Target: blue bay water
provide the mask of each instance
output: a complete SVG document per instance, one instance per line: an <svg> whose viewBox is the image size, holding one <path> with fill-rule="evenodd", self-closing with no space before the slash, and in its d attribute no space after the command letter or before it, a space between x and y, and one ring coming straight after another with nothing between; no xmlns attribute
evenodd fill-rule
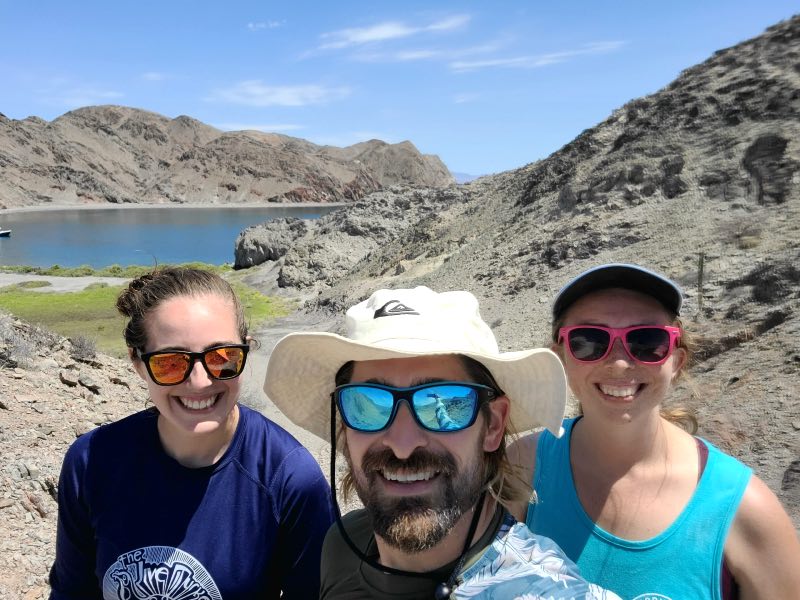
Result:
<svg viewBox="0 0 800 600"><path fill-rule="evenodd" d="M11 238L0 238L0 265L25 265L48 267L56 264L66 267L89 265L96 268L117 264L122 265L164 263L179 263L197 261L215 264L233 263L235 239L243 229L275 218L290 217L314 219L334 210L339 206L319 205L299 207L292 206L260 207L147 207L13 212L0 214L0 229L12 229Z"/></svg>

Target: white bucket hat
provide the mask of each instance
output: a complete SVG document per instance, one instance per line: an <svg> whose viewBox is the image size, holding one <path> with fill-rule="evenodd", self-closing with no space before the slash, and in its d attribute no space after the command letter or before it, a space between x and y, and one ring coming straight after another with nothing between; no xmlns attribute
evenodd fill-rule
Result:
<svg viewBox="0 0 800 600"><path fill-rule="evenodd" d="M326 332L288 334L277 343L270 356L263 390L271 400L290 420L304 429L326 440L330 438L330 395L335 387L335 375L346 362L448 354L461 354L477 360L487 368L511 402L511 421L519 432L543 426L556 435L560 435L566 400L566 379L562 365L556 354L544 348L500 354L493 332L480 316L477 299L467 291L435 292L425 286L412 289L378 290L366 300L350 308L346 314L346 337Z"/></svg>

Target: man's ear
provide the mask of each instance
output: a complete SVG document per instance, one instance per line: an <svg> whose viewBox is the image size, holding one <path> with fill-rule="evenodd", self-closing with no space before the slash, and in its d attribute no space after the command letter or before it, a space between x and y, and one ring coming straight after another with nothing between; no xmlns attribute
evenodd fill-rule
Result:
<svg viewBox="0 0 800 600"><path fill-rule="evenodd" d="M510 414L510 400L505 396L501 396L488 403L488 420L483 443L483 450L486 452L493 452L498 449L506 433L506 426L508 422Z"/></svg>

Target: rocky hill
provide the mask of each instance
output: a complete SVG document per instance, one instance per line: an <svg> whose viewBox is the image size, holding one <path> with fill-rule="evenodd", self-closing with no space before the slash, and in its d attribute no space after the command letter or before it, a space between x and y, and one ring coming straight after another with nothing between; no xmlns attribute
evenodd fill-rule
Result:
<svg viewBox="0 0 800 600"><path fill-rule="evenodd" d="M396 187L364 197L354 205L313 222L283 221L244 230L237 241L236 265L249 268L248 280L268 290L307 298L307 309L336 315L377 288L427 285L435 289L470 289L481 299L485 318L493 324L505 349L549 344L549 304L557 290L573 276L592 265L617 261L641 263L668 274L683 286L687 295L685 318L703 343L693 373L694 384L677 390L672 399L697 409L702 434L749 464L779 495L800 525L800 330L800 16L772 27L761 36L715 54L705 62L683 72L673 83L653 95L632 101L546 159L515 170L446 189L412 190Z"/></svg>
<svg viewBox="0 0 800 600"><path fill-rule="evenodd" d="M349 202L393 184L441 186L455 181L437 156L421 154L410 141L392 145L375 139L345 148L319 146L298 138L254 131L223 132L184 115L173 119L146 111L118 106L94 106L71 111L50 122L34 117L14 121L0 114L0 208L42 205L153 203L200 203L223 204L278 202Z"/></svg>

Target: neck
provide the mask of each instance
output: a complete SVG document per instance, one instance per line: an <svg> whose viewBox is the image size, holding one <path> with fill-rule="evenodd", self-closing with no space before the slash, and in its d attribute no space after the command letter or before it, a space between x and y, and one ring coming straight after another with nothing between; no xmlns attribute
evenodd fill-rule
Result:
<svg viewBox="0 0 800 600"><path fill-rule="evenodd" d="M171 428L169 424L163 417L159 416L158 421L158 430L161 443L166 453L182 465L189 468L199 468L212 465L219 461L227 450L234 436L239 420L239 408L237 403L230 412L225 422L219 427L210 432L204 433L195 433L175 430Z"/></svg>
<svg viewBox="0 0 800 600"><path fill-rule="evenodd" d="M634 423L614 423L602 422L598 419L582 418L576 423L571 440L575 452L588 462L597 463L601 469L612 466L616 469L625 469L637 464L663 460L667 450L669 425L656 411L646 419L638 420Z"/></svg>
<svg viewBox="0 0 800 600"><path fill-rule="evenodd" d="M463 551L466 537L477 506L465 512L447 536L432 548L421 552L409 554L391 546L382 538L376 535L375 539L379 554L379 561L382 565L396 569L419 573L432 571L442 567L454 561L460 557ZM495 500L487 494L476 530L470 542L470 546L484 534L492 521L497 504Z"/></svg>

